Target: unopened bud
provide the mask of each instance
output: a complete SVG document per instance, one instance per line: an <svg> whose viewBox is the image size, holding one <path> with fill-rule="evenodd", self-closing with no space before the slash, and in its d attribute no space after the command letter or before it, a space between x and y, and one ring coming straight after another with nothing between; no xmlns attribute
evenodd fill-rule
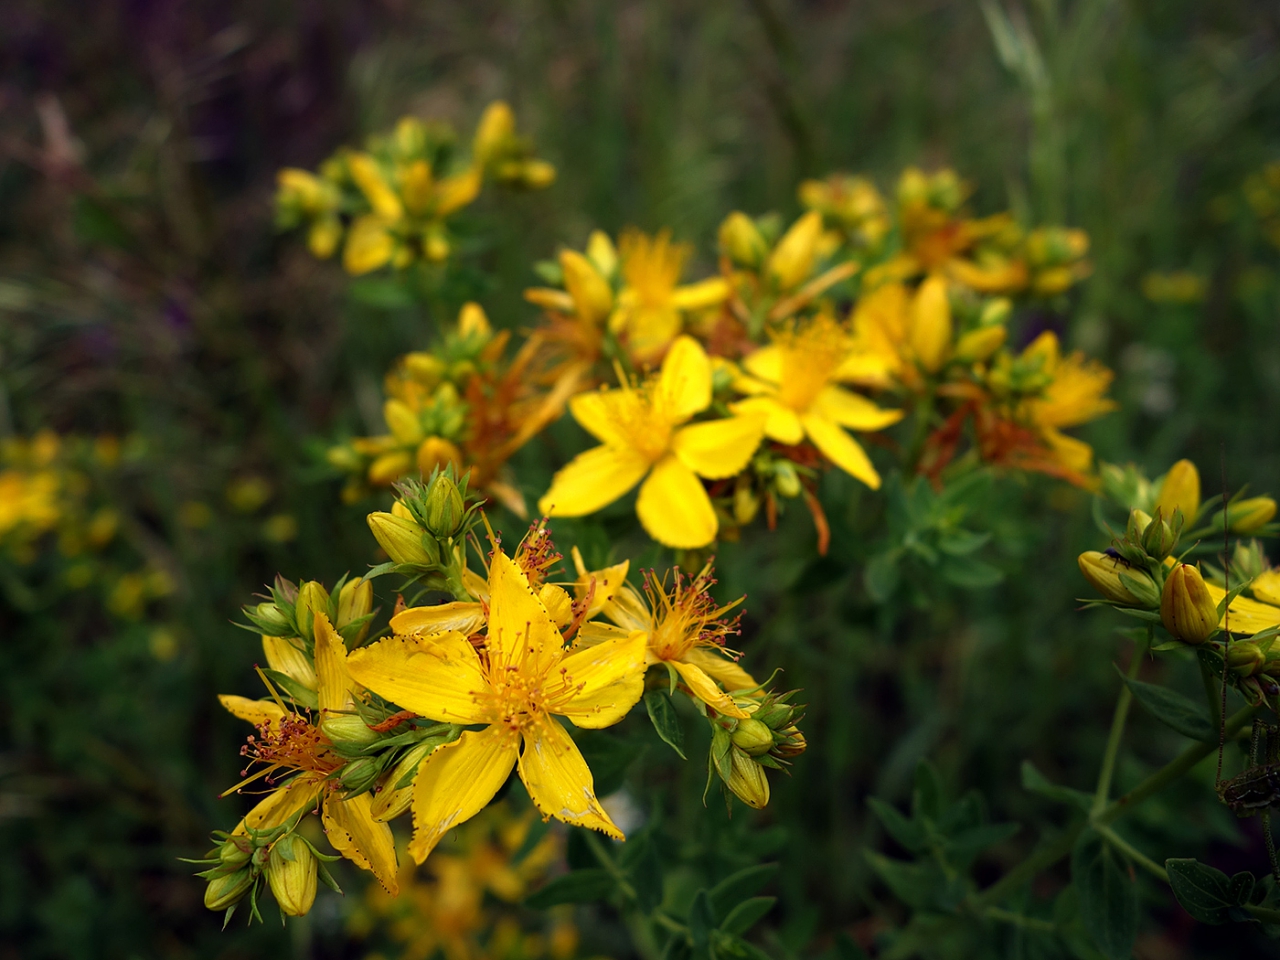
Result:
<svg viewBox="0 0 1280 960"><path fill-rule="evenodd" d="M425 516L427 529L438 538L446 539L455 535L463 523L466 508L464 500L457 485L451 477L446 474L440 474L434 478L425 497Z"/></svg>
<svg viewBox="0 0 1280 960"><path fill-rule="evenodd" d="M774 746L773 731L764 723L751 717L739 721L731 736L731 740L734 745L753 757L765 754Z"/></svg>
<svg viewBox="0 0 1280 960"><path fill-rule="evenodd" d="M1197 469L1191 461L1184 459L1174 464L1167 473L1161 486L1156 505L1165 517L1172 519L1176 510L1181 510L1185 523L1189 524L1194 522L1200 503L1200 480Z"/></svg>
<svg viewBox="0 0 1280 960"><path fill-rule="evenodd" d="M740 475L740 479L735 487L733 505L735 521L741 525L746 525L754 519L758 512L760 504L760 499L752 488L750 481L745 475Z"/></svg>
<svg viewBox="0 0 1280 960"><path fill-rule="evenodd" d="M248 862L252 853L252 846L248 838L243 836L234 835L227 838L221 845L218 852L220 862L225 865L238 865Z"/></svg>
<svg viewBox="0 0 1280 960"><path fill-rule="evenodd" d="M781 291L788 291L807 280L812 270L817 254L817 247L822 231L822 216L815 211L809 211L793 224L778 242L768 259L767 272Z"/></svg>
<svg viewBox="0 0 1280 960"><path fill-rule="evenodd" d="M607 280L587 257L573 250L563 250L558 258L563 272L565 287L573 301L578 315L584 321L594 324L603 321L612 312L614 304L613 292Z"/></svg>
<svg viewBox="0 0 1280 960"><path fill-rule="evenodd" d="M287 636L292 634L294 626L276 604L268 601L260 603L249 612L249 607L245 611L253 621L255 625L265 633L274 636Z"/></svg>
<svg viewBox="0 0 1280 960"><path fill-rule="evenodd" d="M1132 542L1136 543L1141 541L1143 535L1148 528L1152 521L1152 517L1144 511L1137 509L1132 509L1126 527L1126 537Z"/></svg>
<svg viewBox="0 0 1280 960"><path fill-rule="evenodd" d="M253 876L250 869L245 868L233 873L211 879L206 888L204 896L204 905L211 911L222 911L238 903L248 892L253 883Z"/></svg>
<svg viewBox="0 0 1280 960"><path fill-rule="evenodd" d="M767 254L767 244L753 220L741 212L735 211L724 220L719 229L718 238L721 251L736 265L746 267L758 267Z"/></svg>
<svg viewBox="0 0 1280 960"><path fill-rule="evenodd" d="M1262 672L1266 664L1266 655L1257 643L1250 641L1237 641L1230 644L1226 654L1226 661L1229 668L1240 677L1247 677Z"/></svg>
<svg viewBox="0 0 1280 960"><path fill-rule="evenodd" d="M1227 506L1227 521L1230 531L1235 534L1248 535L1256 532L1272 520L1277 511L1276 501L1269 496L1249 498Z"/></svg>
<svg viewBox="0 0 1280 960"><path fill-rule="evenodd" d="M798 474L793 464L789 461L779 460L774 465L774 483L778 493L787 498L798 497L802 490Z"/></svg>
<svg viewBox="0 0 1280 960"><path fill-rule="evenodd" d="M381 761L373 757L360 757L346 764L342 769L339 779L343 789L351 793L360 793L372 788L381 774L383 767Z"/></svg>
<svg viewBox="0 0 1280 960"><path fill-rule="evenodd" d="M314 620L316 612L323 612L327 614L329 605L329 594L321 584L315 581L307 581L300 586L295 611L295 617L299 633L305 639L313 639Z"/></svg>
<svg viewBox="0 0 1280 960"><path fill-rule="evenodd" d="M386 777L383 788L374 796L371 808L371 815L376 821L383 822L396 818L407 810L412 802L413 784L411 779L403 786L398 785L412 776L420 763L437 746L442 742L440 738L431 738L416 745L406 753Z"/></svg>
<svg viewBox="0 0 1280 960"><path fill-rule="evenodd" d="M1002 325L997 324L972 330L962 335L956 345L955 358L961 362L974 363L986 360L1004 343L1008 330Z"/></svg>
<svg viewBox="0 0 1280 960"><path fill-rule="evenodd" d="M807 741L803 734L796 726L792 725L779 731L780 739L772 750L774 757L789 758L803 754L807 748Z"/></svg>
<svg viewBox="0 0 1280 960"><path fill-rule="evenodd" d="M371 580L355 579L345 582L338 596L336 627L340 630L348 625L369 615L372 609L373 593ZM355 644L362 642L368 631L367 622L354 639Z"/></svg>
<svg viewBox="0 0 1280 960"><path fill-rule="evenodd" d="M370 728L358 715L337 714L324 717L320 724L320 730L328 739L336 744L359 746L366 745L378 740L378 733Z"/></svg>
<svg viewBox="0 0 1280 960"><path fill-rule="evenodd" d="M385 512L373 512L367 518L371 530L378 543L392 560L398 563L427 564L431 563L431 559L422 543L422 531L415 522Z"/></svg>
<svg viewBox="0 0 1280 960"><path fill-rule="evenodd" d="M316 895L318 863L309 845L300 837L295 834L288 834L273 845L267 867L267 876L270 887L282 912L291 916L302 916L309 912Z"/></svg>
<svg viewBox="0 0 1280 960"><path fill-rule="evenodd" d="M390 431L398 443L407 446L417 445L423 438L423 429L418 414L405 402L392 397L384 403L384 418Z"/></svg>
<svg viewBox="0 0 1280 960"><path fill-rule="evenodd" d="M1177 564L1167 577L1160 602L1161 620L1167 630L1176 638L1190 644L1197 645L1203 643L1217 632L1219 621L1217 607L1198 569L1188 564Z"/></svg>
<svg viewBox="0 0 1280 960"><path fill-rule="evenodd" d="M732 768L727 783L728 788L745 803L755 809L762 809L768 804L770 793L768 781L763 767L741 750L734 748L732 752Z"/></svg>
<svg viewBox="0 0 1280 960"><path fill-rule="evenodd" d="M1134 567L1120 557L1114 557L1098 551L1088 551L1078 556L1078 564L1082 574L1096 590L1109 600L1120 604L1152 608L1159 605L1160 597L1154 582L1146 572Z"/></svg>
<svg viewBox="0 0 1280 960"><path fill-rule="evenodd" d="M937 373L949 357L952 335L952 324L951 309L947 291L947 282L942 276L931 276L920 286L912 305L912 318L909 338L912 349L921 368L930 373Z"/></svg>
<svg viewBox="0 0 1280 960"><path fill-rule="evenodd" d="M1162 560L1173 550L1179 537L1165 520L1161 510L1157 507L1155 517L1151 519L1144 532L1141 540L1143 547L1147 554L1157 560Z"/></svg>

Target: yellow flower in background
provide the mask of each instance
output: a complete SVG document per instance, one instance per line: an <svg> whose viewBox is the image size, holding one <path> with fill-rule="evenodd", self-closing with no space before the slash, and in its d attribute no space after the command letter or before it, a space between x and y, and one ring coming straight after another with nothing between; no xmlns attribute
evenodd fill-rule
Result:
<svg viewBox="0 0 1280 960"><path fill-rule="evenodd" d="M845 234L858 246L877 247L889 233L892 225L885 200L873 183L868 178L836 173L823 180L805 180L798 187L799 201L807 208L818 212L837 223Z"/></svg>
<svg viewBox="0 0 1280 960"><path fill-rule="evenodd" d="M624 839L595 797L592 775L576 745L555 716L564 716L579 727L596 729L619 722L643 693L644 635L636 631L576 652L565 651L563 637L519 566L497 549L490 564L488 625L482 653L460 632L452 631L428 636L393 636L353 652L347 660L352 676L375 693L425 717L451 723L485 725L436 750L420 763L414 782L413 809L415 832L409 851L420 864L450 829L472 817L487 805L515 766L541 814Z"/></svg>
<svg viewBox="0 0 1280 960"><path fill-rule="evenodd" d="M930 276L913 292L901 283L886 283L865 294L858 302L851 317L854 359L850 361L850 378L874 386L888 386L896 382L914 390L923 389L922 374L937 374L958 348L954 343L954 328L946 280L940 276ZM1003 333L998 333L995 347L1003 340ZM992 328L1003 331L1003 326Z"/></svg>
<svg viewBox="0 0 1280 960"><path fill-rule="evenodd" d="M641 385L576 395L569 403L574 418L602 444L577 456L554 476L550 490L539 500L539 510L550 516L582 516L596 511L620 498L642 481L636 508L642 525L653 539L673 548L697 548L713 541L719 529L714 508L699 478L718 479L733 476L746 466L762 438L763 418L751 415L688 424L695 415L707 409L712 399L712 367L701 345L684 335L671 346L658 376Z"/></svg>
<svg viewBox="0 0 1280 960"><path fill-rule="evenodd" d="M1182 459L1174 464L1167 473L1160 484L1155 503L1165 517L1172 519L1175 510L1181 510L1185 523L1190 524L1194 522L1198 513L1201 500L1201 484L1197 468L1190 460Z"/></svg>
<svg viewBox="0 0 1280 960"><path fill-rule="evenodd" d="M1020 359L1025 363L1030 360L1039 361L1041 374L1049 380L1038 397L1025 401L1020 411L1021 417L1034 426L1066 467L1077 472L1088 471L1092 461L1092 449L1087 443L1061 433L1062 429L1086 423L1116 409L1118 405L1105 396L1115 374L1097 361L1087 360L1080 351L1062 356L1056 334L1046 330L1023 351Z"/></svg>
<svg viewBox="0 0 1280 960"><path fill-rule="evenodd" d="M809 439L829 461L875 490L881 479L861 446L845 429L880 430L902 419L902 411L881 409L871 401L838 385L841 380L849 379L852 342L848 333L832 317L821 315L806 325L775 337L774 343L749 355L743 363L745 374L734 381L735 389L751 396L732 405L735 413L763 416L765 435L777 442L794 445Z"/></svg>
<svg viewBox="0 0 1280 960"><path fill-rule="evenodd" d="M319 806L328 841L342 855L374 875L391 894L397 892L395 847L389 827L373 819L373 797L369 792L343 798L335 776L346 762L334 752L320 725L298 713L287 710L279 700L251 700L245 697L224 695L218 698L228 712L259 727L259 737L250 739L246 756L263 768L233 789L237 790L260 779L272 786L287 777L246 815L234 832L243 834L247 828L264 829L282 824L298 813ZM298 661L303 655L285 641L270 646L263 637L269 660L273 650L285 672L301 681L314 675L322 725L326 715L341 716L350 712L357 689L349 673L347 648L323 612L315 613L315 659L313 671L304 670Z"/></svg>
<svg viewBox="0 0 1280 960"><path fill-rule="evenodd" d="M724 278L712 277L689 285L679 285L680 278L691 251L688 245L672 243L669 230L653 236L629 229L620 236L618 247L624 285L617 298L617 307L609 321L609 329L625 342L630 353L639 361L651 361L661 356L663 352L682 331L685 313L717 306L729 296L730 288Z"/></svg>
<svg viewBox="0 0 1280 960"><path fill-rule="evenodd" d="M574 548L573 557L578 575L575 590L580 602L591 596L590 612L600 611L614 626L590 620L581 627L578 644L589 645L636 632L644 633L647 645L645 660L646 665L666 664L675 671L692 695L719 713L740 719L748 716L725 691L753 690L759 684L733 659L725 647L726 636L737 632L736 622L724 618L741 600L719 607L708 592L714 582L709 564L696 577L684 579L677 570L672 588L647 577L643 594L626 583L628 562L598 571L588 571L579 552Z"/></svg>

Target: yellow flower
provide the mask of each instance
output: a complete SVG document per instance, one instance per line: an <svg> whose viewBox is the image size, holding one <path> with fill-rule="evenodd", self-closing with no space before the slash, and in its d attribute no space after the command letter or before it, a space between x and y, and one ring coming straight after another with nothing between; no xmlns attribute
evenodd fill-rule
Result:
<svg viewBox="0 0 1280 960"><path fill-rule="evenodd" d="M939 276L931 276L913 293L901 283L885 283L865 294L856 305L851 320L854 358L850 362L850 379L873 386L886 387L896 382L916 391L924 388L920 373L937 373L953 353L953 325L946 280Z"/></svg>
<svg viewBox="0 0 1280 960"><path fill-rule="evenodd" d="M735 389L752 395L730 407L736 413L762 415L765 419L764 433L770 438L784 444L800 444L807 436L828 460L873 489L880 487L880 478L860 444L843 429L878 430L899 421L903 412L883 409L863 397L838 385L848 377L851 341L846 331L831 317L822 314L807 325L776 337L774 343L748 356L743 364L747 374L735 381Z"/></svg>
<svg viewBox="0 0 1280 960"><path fill-rule="evenodd" d="M574 589L581 603L589 596L588 616L601 612L615 627L592 620L581 626L578 643L585 646L636 631L644 633L647 645L645 659L647 665L666 664L676 671L693 696L720 713L741 719L748 716L725 691L754 690L757 682L725 652L725 638L736 631L736 621L725 621L724 616L741 601L718 607L707 591L714 582L709 564L695 577L685 581L677 572L672 589L647 577L643 595L627 583L628 561L597 571L588 571L576 547L572 555L579 576Z"/></svg>
<svg viewBox="0 0 1280 960"><path fill-rule="evenodd" d="M550 490L539 500L539 509L549 516L580 516L597 511L625 494L643 479L636 506L639 519L650 536L669 547L697 548L714 541L719 525L708 494L698 478L719 479L732 476L745 467L761 441L763 425L759 416L739 416L692 424L686 423L712 403L712 364L699 343L684 335L672 344L658 376L642 385L578 395L569 402L576 421L603 443L577 456L554 476Z"/></svg>
<svg viewBox="0 0 1280 960"><path fill-rule="evenodd" d="M495 551L490 568L488 626L482 654L461 632L451 631L427 636L393 636L351 653L348 662L353 676L372 691L419 715L444 722L484 725L482 730L464 732L458 741L438 748L421 763L415 778L413 804L415 832L409 851L421 863L447 832L485 808L515 765L532 799L542 814L624 839L595 797L591 773L572 738L552 715L564 716L581 728L600 728L619 722L642 695L644 636L636 632L578 651L566 651L562 635L519 567L501 551Z"/></svg>
<svg viewBox="0 0 1280 960"><path fill-rule="evenodd" d="M1062 357L1056 335L1046 330L1022 352L1021 361L1039 358L1042 374L1050 380L1039 396L1025 401L1020 412L1022 418L1037 429L1061 462L1070 470L1081 472L1088 470L1092 460L1092 448L1084 442L1061 433L1061 429L1083 424L1117 408L1117 404L1105 396L1114 374L1099 362L1085 359L1080 351Z"/></svg>
<svg viewBox="0 0 1280 960"><path fill-rule="evenodd" d="M283 823L295 814L319 805L328 840L339 853L373 874L390 893L397 890L395 846L388 826L373 819L371 793L342 797L334 776L344 764L316 722L287 709L277 700L254 701L244 697L224 695L218 699L230 713L259 727L259 738L251 738L247 756L264 768L238 786L260 779L271 785L288 776L288 780L274 789L246 815L234 832L243 834L247 828L266 829ZM314 677L322 723L326 714L343 714L350 709L356 689L349 673L347 648L322 611L315 616L315 663L311 677L302 667L304 656L279 638L263 638L269 662L274 653L278 659L271 665L300 681ZM268 645L270 639L280 643Z"/></svg>
<svg viewBox="0 0 1280 960"><path fill-rule="evenodd" d="M669 230L650 236L635 230L627 230L620 237L619 248L624 285L617 299L617 307L609 321L610 330L625 341L631 354L639 360L652 360L660 356L682 330L684 313L718 305L730 295L729 283L719 276L688 285L677 285L691 249L687 245L671 243Z"/></svg>

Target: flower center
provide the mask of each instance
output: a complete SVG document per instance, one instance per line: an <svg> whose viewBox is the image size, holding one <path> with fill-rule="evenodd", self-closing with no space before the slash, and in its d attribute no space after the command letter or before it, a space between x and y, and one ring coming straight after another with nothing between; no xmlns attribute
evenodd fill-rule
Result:
<svg viewBox="0 0 1280 960"><path fill-rule="evenodd" d="M249 760L250 765L255 763L267 765L268 770L264 778L270 783L281 778L275 771L282 770L286 772L303 771L327 776L343 766L343 760L333 752L330 740L305 717L299 714L288 714L279 720L259 725L258 736L250 735L240 752Z"/></svg>
<svg viewBox="0 0 1280 960"><path fill-rule="evenodd" d="M807 411L819 393L828 383L850 351L849 337L834 319L824 315L817 318L808 325L781 338L778 345L781 351L781 381L778 392L779 400L792 409L801 412Z"/></svg>

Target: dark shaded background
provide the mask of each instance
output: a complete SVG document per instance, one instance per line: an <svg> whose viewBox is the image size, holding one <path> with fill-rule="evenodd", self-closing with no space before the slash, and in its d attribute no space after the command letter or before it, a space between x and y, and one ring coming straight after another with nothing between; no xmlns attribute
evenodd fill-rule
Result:
<svg viewBox="0 0 1280 960"><path fill-rule="evenodd" d="M1085 433L1107 460L1134 459L1155 474L1181 455L1198 460L1213 493L1221 455L1231 484L1275 490L1280 456L1277 258L1241 199L1243 178L1280 154L1280 12L1267 2L1033 2L1024 13L1044 57L1039 72L1002 65L978 4L935 2L803 3L774 0L620 3L101 2L89 4L8 0L0 9L0 433L112 433L145 441L114 492L138 521L126 532L136 549L172 574L178 590L145 623L114 622L91 596L69 596L36 610L0 610L0 957L347 955L333 916L315 918L314 936L275 927L222 934L179 856L199 855L209 829L235 820L241 801L213 799L235 776L240 728L216 708L216 691L250 693L256 645L229 621L271 575L333 578L371 558L360 508L343 507L319 455L328 436L378 428L380 374L395 354L424 345L441 317L351 294L343 277L270 226L275 170L308 165L409 113L448 118L468 132L486 101L504 96L561 175L552 190L479 210L493 239L481 252L483 302L497 324L520 328L535 317L520 298L534 261L583 242L590 227L668 226L706 252L728 210L795 212L798 179L840 168L873 174L886 189L903 165L954 166L975 183L974 207L1085 228L1096 268L1067 315L1023 318L1024 328L1049 323L1115 368L1122 409ZM859 846L890 849L866 822L865 795L902 799L917 757L932 755L957 789L982 788L997 814L1029 825L989 866L1014 861L1055 812L1017 788L1017 763L1027 755L1060 782L1091 783L1117 685L1110 661L1122 654L1107 619L1074 613L1074 552L1096 543L1084 495L1043 483L1003 483L985 516L1010 580L989 595L948 595L896 617L876 611L861 592L863 502L835 482L826 492L836 526L832 558L817 563L803 519L721 556L726 591L750 591L746 649L807 690L810 749L758 823L789 826L771 950L808 955L842 928L864 939L897 910L870 879ZM1187 787L1138 822L1150 845L1176 856L1180 838L1222 835L1211 859L1225 869L1263 869L1259 846L1232 846L1233 828L1203 788ZM1143 930L1142 957L1227 956L1271 947L1195 925L1152 887L1160 927ZM262 518L225 509L227 483L249 475L269 480L271 510L296 516L301 535L283 546L261 535ZM1208 279L1203 303L1154 305L1140 291L1148 271L1187 269ZM1177 742L1147 717L1137 716L1122 785L1170 756ZM220 520L200 531L177 522L181 503L209 502ZM529 453L519 463L535 497L552 465ZM161 658L151 638L156 623L173 632L177 651Z"/></svg>

